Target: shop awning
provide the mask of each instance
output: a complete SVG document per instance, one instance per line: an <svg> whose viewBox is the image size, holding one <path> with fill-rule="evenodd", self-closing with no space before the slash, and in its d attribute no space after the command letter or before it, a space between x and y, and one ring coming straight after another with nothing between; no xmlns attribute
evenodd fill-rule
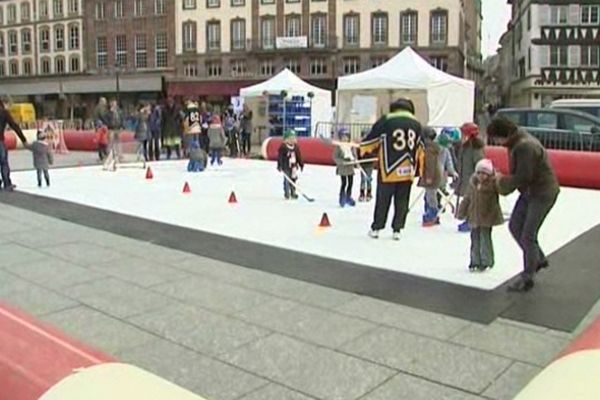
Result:
<svg viewBox="0 0 600 400"><path fill-rule="evenodd" d="M221 96L237 96L241 88L257 82L253 81L212 81L196 82L198 81L186 82L169 82L167 90L169 96L208 96L212 95Z"/></svg>

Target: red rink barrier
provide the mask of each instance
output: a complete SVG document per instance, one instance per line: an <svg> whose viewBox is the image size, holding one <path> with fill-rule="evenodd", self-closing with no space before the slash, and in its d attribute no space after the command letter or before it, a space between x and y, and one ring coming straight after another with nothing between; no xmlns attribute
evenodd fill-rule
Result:
<svg viewBox="0 0 600 400"><path fill-rule="evenodd" d="M600 170L600 153L557 150L548 150L549 159L555 170L560 184L564 186L594 189L600 189L600 174L596 171ZM299 138L298 141L304 161L308 163L326 165L333 165L333 151L334 147L323 140L315 138ZM502 147L488 146L486 150L486 156L492 160L497 170L504 174L508 172L508 150ZM279 147L283 138L277 137L268 138L263 144L262 154L265 159L276 160Z"/></svg>
<svg viewBox="0 0 600 400"><path fill-rule="evenodd" d="M72 373L74 369L88 367L114 361L109 357L68 338L56 330L41 324L26 314L4 305L0 304L0 399L15 400L37 400L40 396L57 383Z"/></svg>
<svg viewBox="0 0 600 400"><path fill-rule="evenodd" d="M85 131L65 130L64 133L65 142L69 151L96 151L98 148L95 138L95 131ZM5 143L10 151L16 149L17 143L16 135L11 131L5 133ZM124 143L132 142L134 140L134 136L133 132L123 131L120 136L121 142Z"/></svg>

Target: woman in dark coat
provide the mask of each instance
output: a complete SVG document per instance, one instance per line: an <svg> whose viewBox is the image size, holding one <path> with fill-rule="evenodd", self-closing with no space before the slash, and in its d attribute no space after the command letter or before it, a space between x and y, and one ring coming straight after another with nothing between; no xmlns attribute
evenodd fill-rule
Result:
<svg viewBox="0 0 600 400"><path fill-rule="evenodd" d="M181 158L180 150L182 130L182 123L181 114L172 97L167 99L167 103L162 112L162 142L167 151L167 159L170 159L172 150L174 149L178 158Z"/></svg>

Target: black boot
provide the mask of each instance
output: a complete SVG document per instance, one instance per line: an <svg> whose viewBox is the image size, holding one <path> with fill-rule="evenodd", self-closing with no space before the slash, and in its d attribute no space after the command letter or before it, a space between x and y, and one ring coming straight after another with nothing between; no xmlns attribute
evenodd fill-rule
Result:
<svg viewBox="0 0 600 400"><path fill-rule="evenodd" d="M360 202L364 202L366 199L365 192L366 191L362 189L361 188L360 193L358 201Z"/></svg>
<svg viewBox="0 0 600 400"><path fill-rule="evenodd" d="M368 202L372 200L372 194L371 189L369 189L367 190L366 201Z"/></svg>
<svg viewBox="0 0 600 400"><path fill-rule="evenodd" d="M543 269L545 269L549 268L549 262L546 260L542 260L538 265L536 269L536 273L539 272Z"/></svg>
<svg viewBox="0 0 600 400"><path fill-rule="evenodd" d="M508 286L508 291L511 292L517 292L524 293L530 291L534 286L534 281L530 278L521 278Z"/></svg>

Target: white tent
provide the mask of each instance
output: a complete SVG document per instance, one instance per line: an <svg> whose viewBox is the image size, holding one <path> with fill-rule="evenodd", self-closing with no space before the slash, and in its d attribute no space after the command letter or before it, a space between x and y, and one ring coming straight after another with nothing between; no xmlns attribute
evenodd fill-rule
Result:
<svg viewBox="0 0 600 400"><path fill-rule="evenodd" d="M377 105L379 110L385 109L391 100L400 95L404 95L415 100L416 107L426 105L428 112L417 111L417 115L428 120L421 122L433 126L459 126L466 122L472 121L474 109L474 82L455 77L435 68L422 58L411 48L407 47L387 62L375 68L356 74L338 78L338 115L342 118L349 118L364 101L358 103L355 97L363 98L372 95L379 101Z"/></svg>
<svg viewBox="0 0 600 400"><path fill-rule="evenodd" d="M240 89L240 96L244 98L260 97L267 93L273 95L278 95L284 90L291 96L302 96L307 97L308 93L312 92L315 96L312 100L311 117L312 132L315 132L315 127L318 122L322 122L331 121L332 99L331 92L327 90L311 85L304 81L287 68L282 71L268 80L252 86Z"/></svg>

